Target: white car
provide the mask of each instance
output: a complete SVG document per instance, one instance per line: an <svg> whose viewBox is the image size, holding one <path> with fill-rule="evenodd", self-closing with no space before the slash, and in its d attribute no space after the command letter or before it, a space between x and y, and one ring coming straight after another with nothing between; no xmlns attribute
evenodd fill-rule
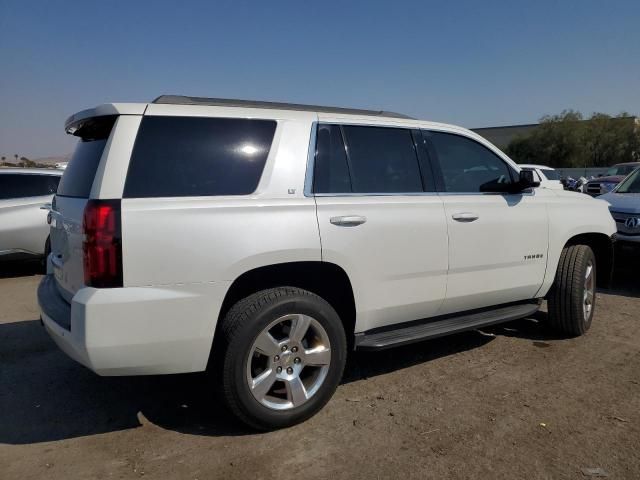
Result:
<svg viewBox="0 0 640 480"><path fill-rule="evenodd" d="M62 170L48 169L20 168L1 168L0 173L0 260L13 260L40 257L49 253L49 225L47 224L48 204L50 204L55 193L62 174Z"/></svg>
<svg viewBox="0 0 640 480"><path fill-rule="evenodd" d="M258 429L280 428L305 420L325 405L339 384L349 349L383 349L523 317L536 312L543 297L548 299L549 323L568 336L581 335L589 329L594 313L596 279L606 281L611 265L612 237L616 229L605 202L572 192L542 189L506 155L478 135L466 129L385 112L248 101L166 96L147 104L106 104L69 117L65 131L81 139L60 183L51 218L52 252L38 294L43 324L63 351L100 375L147 375L213 370L228 406L241 420Z"/></svg>
<svg viewBox="0 0 640 480"><path fill-rule="evenodd" d="M560 175L556 170L548 166L529 164L520 164L519 167L523 170L533 171L534 175L534 179L539 182L541 188L545 188L558 190L562 190L565 188L562 184Z"/></svg>

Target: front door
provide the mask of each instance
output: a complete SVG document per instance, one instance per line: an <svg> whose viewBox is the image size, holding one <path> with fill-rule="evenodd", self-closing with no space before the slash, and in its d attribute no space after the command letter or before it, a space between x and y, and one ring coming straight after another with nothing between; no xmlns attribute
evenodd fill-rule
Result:
<svg viewBox="0 0 640 480"><path fill-rule="evenodd" d="M487 185L516 181L518 174L508 162L487 146L469 137L451 133L428 131L423 134L441 174L440 180L449 238L449 267L446 298L441 313L445 314L533 298L543 282L546 266L548 242L548 225L547 208L543 193L536 189L518 194L486 193Z"/></svg>

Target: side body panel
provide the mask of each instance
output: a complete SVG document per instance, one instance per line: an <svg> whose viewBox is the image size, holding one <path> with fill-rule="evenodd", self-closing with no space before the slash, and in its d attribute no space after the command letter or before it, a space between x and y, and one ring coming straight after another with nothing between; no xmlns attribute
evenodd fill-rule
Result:
<svg viewBox="0 0 640 480"><path fill-rule="evenodd" d="M442 313L446 314L533 298L543 282L546 266L549 232L545 190L538 190L533 193L514 195L484 194L443 194L449 234L449 265L447 295ZM453 220L459 214L472 214L477 216L477 220L469 222Z"/></svg>
<svg viewBox="0 0 640 480"><path fill-rule="evenodd" d="M322 242L322 260L340 265L348 275L353 286L357 312L356 333L381 326L433 316L438 314L446 293L447 257L447 234L442 201L438 195L409 195L405 196L317 196L318 220ZM365 217L367 222L357 226L341 226L330 223L333 217L354 215Z"/></svg>
<svg viewBox="0 0 640 480"><path fill-rule="evenodd" d="M50 230L46 220L48 210L40 208L52 201L53 195L41 196L24 198L0 200L0 255L12 253L25 253L43 256L46 240Z"/></svg>
<svg viewBox="0 0 640 480"><path fill-rule="evenodd" d="M608 209L608 204L604 201L592 198L586 195L576 192L552 190L553 195L547 198L549 217L549 247L546 273L542 284L536 296L541 298L547 294L554 280L560 257L563 248L571 238L581 234L590 233L599 233L611 237L616 231L616 225Z"/></svg>

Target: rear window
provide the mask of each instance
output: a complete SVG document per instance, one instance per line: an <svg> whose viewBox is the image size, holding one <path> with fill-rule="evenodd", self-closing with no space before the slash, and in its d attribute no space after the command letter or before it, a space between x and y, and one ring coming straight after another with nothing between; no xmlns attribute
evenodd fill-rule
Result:
<svg viewBox="0 0 640 480"><path fill-rule="evenodd" d="M219 118L150 116L143 118L131 158L124 190L124 198L175 197L230 195L246 195L254 192L261 177L276 129L276 122L271 120Z"/></svg>
<svg viewBox="0 0 640 480"><path fill-rule="evenodd" d="M55 193L60 179L58 175L34 174L23 174L19 173L15 174L0 174L0 199L11 199L40 196L51 195Z"/></svg>
<svg viewBox="0 0 640 480"><path fill-rule="evenodd" d="M90 194L98 166L104 149L117 116L108 116L87 120L75 129L73 135L80 137L73 155L66 167L56 195L68 197L88 198Z"/></svg>

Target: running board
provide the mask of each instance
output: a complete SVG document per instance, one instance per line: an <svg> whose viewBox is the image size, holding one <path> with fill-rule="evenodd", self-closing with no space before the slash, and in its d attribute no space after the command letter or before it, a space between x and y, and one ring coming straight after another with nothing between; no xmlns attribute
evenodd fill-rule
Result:
<svg viewBox="0 0 640 480"><path fill-rule="evenodd" d="M422 321L399 324L394 329L385 328L383 332L379 329L355 335L355 348L359 350L380 350L421 341L446 335L475 329L486 326L523 318L536 312L539 308L539 303L528 303L512 304L487 310L468 312L440 319L429 319Z"/></svg>

